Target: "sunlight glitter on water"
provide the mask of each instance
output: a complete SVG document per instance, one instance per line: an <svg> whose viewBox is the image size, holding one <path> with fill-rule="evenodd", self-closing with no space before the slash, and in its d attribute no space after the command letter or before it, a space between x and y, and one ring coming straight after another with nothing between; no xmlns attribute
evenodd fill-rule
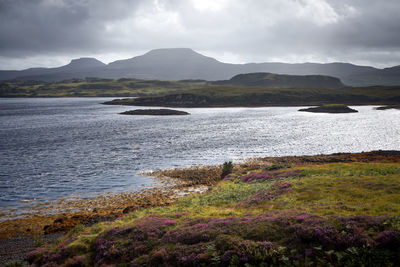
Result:
<svg viewBox="0 0 400 267"><path fill-rule="evenodd" d="M0 99L0 206L15 206L27 204L19 201L37 200L53 200L74 193L83 193L96 194L104 191L121 192L140 189L142 185L150 188L155 180L136 174L141 171L201 164L220 164L225 161L251 157L295 155L305 155L341 152L357 152L384 149L400 149L400 111L396 110L377 111L370 106L354 107L360 113L348 114L320 114L297 112L299 107L240 108L186 108L181 110L191 112L191 116L123 116L116 114L135 107L109 106L98 104L110 98L54 98L52 99Z"/></svg>

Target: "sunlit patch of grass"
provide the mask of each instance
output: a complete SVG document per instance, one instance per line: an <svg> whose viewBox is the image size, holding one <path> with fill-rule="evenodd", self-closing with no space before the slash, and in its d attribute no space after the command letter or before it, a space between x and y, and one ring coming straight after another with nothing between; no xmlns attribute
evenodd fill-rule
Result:
<svg viewBox="0 0 400 267"><path fill-rule="evenodd" d="M347 163L343 164L330 164L308 167L304 167L302 171L303 175L301 179L294 180L292 184L293 192L289 195L283 196L275 201L284 200L288 203L286 208L300 210L324 215L328 214L349 215L358 215L363 214L376 215L400 213L400 171L399 164L394 164L384 163L378 164L356 163Z"/></svg>
<svg viewBox="0 0 400 267"><path fill-rule="evenodd" d="M329 164L315 165L311 167L301 167L303 175L311 177L316 176L333 176L337 177L348 176L367 176L382 175L395 174L400 175L400 165L396 163L333 163Z"/></svg>
<svg viewBox="0 0 400 267"><path fill-rule="evenodd" d="M210 191L207 192L200 195L194 195L185 197L178 200L169 206L162 207L158 207L136 211L123 219L125 225L129 225L132 220L152 214L159 214L169 216L172 214L186 213L178 219L178 220L190 217L216 217L239 216L249 212L248 209L237 209L234 204L249 197L257 191L271 187L272 182L246 183L235 181L223 181Z"/></svg>

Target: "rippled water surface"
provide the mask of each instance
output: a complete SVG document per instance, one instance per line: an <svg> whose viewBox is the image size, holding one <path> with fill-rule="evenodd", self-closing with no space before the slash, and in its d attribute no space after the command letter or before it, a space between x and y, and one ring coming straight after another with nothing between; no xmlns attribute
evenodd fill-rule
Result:
<svg viewBox="0 0 400 267"><path fill-rule="evenodd" d="M192 116L129 116L116 114L134 107L109 106L98 104L110 99L106 98L72 98L38 99L0 99L0 206L18 205L19 201L49 199L55 199L76 192L98 193L107 190L117 192L150 186L154 181L150 178L137 175L139 171L200 164L211 164L248 157L314 154L340 152L356 152L380 149L400 149L400 110L375 111L372 106L354 107L360 112L353 114L318 114L298 112L299 107L247 108L214 108L180 109L190 112Z"/></svg>

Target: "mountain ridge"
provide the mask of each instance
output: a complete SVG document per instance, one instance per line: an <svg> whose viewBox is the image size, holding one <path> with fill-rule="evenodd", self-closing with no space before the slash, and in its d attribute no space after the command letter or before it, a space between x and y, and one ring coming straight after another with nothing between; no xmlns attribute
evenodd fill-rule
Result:
<svg viewBox="0 0 400 267"><path fill-rule="evenodd" d="M0 80L15 79L23 80L58 81L69 79L92 77L117 79L122 78L134 78L152 80L173 80L202 79L210 81L227 80L236 75L245 73L266 72L289 75L320 75L337 77L345 84L353 86L394 85L400 85L400 66L380 69L369 66L361 66L343 62L323 63L290 63L272 62L256 63L234 64L221 62L211 57L205 56L189 48L165 48L163 49L155 49L141 55L127 59L119 60L106 64L94 58L87 58L73 59L69 64L55 68L32 68L18 71L8 70L0 70Z"/></svg>

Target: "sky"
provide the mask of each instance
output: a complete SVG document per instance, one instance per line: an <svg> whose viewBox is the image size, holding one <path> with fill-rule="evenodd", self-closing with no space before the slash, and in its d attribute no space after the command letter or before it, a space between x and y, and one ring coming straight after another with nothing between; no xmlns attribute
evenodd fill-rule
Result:
<svg viewBox="0 0 400 267"><path fill-rule="evenodd" d="M360 65L369 65L381 68L400 65L400 0L112 0L0 0L0 69L23 69L31 67L53 67L67 64L72 58L87 57L94 57L106 63L140 55L150 50L160 48L188 47L200 53L228 63L269 62L286 62L290 63L313 62L347 62Z"/></svg>

